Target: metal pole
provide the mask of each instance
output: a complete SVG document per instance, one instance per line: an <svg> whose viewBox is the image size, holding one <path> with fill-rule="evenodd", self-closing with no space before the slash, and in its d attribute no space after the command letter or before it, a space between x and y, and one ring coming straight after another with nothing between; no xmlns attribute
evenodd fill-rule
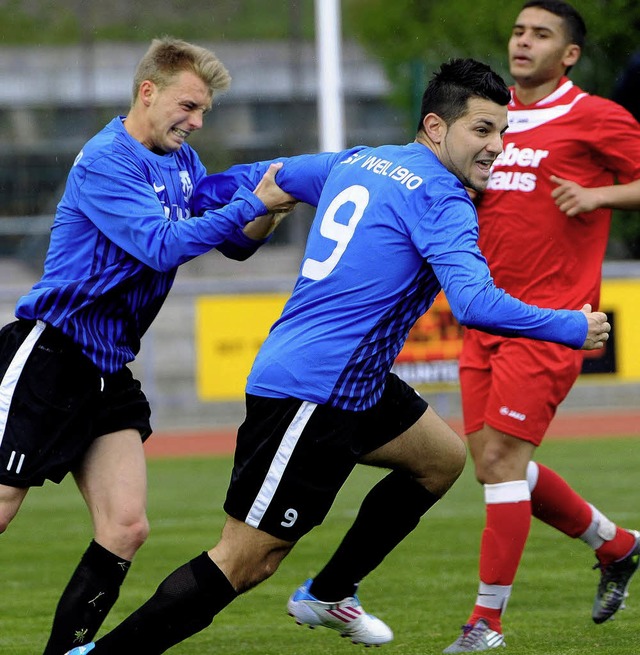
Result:
<svg viewBox="0 0 640 655"><path fill-rule="evenodd" d="M341 33L340 0L315 0L316 42L318 69L318 106L319 146L321 151L338 151L345 148L344 125L343 94L341 75Z"/></svg>

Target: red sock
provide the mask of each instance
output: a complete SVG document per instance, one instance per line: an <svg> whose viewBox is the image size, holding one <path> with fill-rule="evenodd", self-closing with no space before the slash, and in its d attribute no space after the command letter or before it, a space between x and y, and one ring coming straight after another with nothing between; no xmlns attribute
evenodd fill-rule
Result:
<svg viewBox="0 0 640 655"><path fill-rule="evenodd" d="M468 623L474 624L479 618L484 618L492 630L502 632L500 617L506 604L528 536L531 522L531 505L527 482L523 480L492 485L485 485L486 525L482 535L480 554L480 581L485 585L496 585L504 588L504 601L487 599L479 595Z"/></svg>
<svg viewBox="0 0 640 655"><path fill-rule="evenodd" d="M607 566L612 563L627 556L635 545L635 536L626 530L616 526L616 534L613 540L605 541L600 548L596 549L596 555L599 561L603 566Z"/></svg>
<svg viewBox="0 0 640 655"><path fill-rule="evenodd" d="M485 620L490 629L502 634L501 620L502 610L480 606L476 604L472 614L468 621L468 625L474 625L481 618Z"/></svg>
<svg viewBox="0 0 640 655"><path fill-rule="evenodd" d="M538 471L538 479L535 487L531 493L531 503L533 516L573 538L577 538L585 532L592 522L592 510L590 505L569 486L567 482L551 469L537 463Z"/></svg>
<svg viewBox="0 0 640 655"><path fill-rule="evenodd" d="M536 485L531 493L532 512L535 517L573 538L580 537L590 526L593 519L593 511L591 505L587 502L571 488L565 480L552 470L543 465L536 463L538 470L538 477ZM606 566L613 562L626 556L635 545L635 537L629 532L616 526L616 532L614 538L605 542L595 552L600 563Z"/></svg>

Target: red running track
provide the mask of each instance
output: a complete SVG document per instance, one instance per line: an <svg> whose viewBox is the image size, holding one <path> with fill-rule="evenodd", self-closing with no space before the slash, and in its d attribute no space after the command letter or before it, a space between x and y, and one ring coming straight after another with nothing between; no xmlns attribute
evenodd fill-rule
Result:
<svg viewBox="0 0 640 655"><path fill-rule="evenodd" d="M169 457L203 455L228 455L233 453L236 434L236 427L164 432L157 432L144 444L148 457ZM546 438L559 438L570 439L602 437L604 435L632 437L640 437L640 409L632 411L624 410L613 412L594 413L590 411L583 414L561 414L555 417ZM462 423L460 419L451 419L447 421L458 433L462 435Z"/></svg>

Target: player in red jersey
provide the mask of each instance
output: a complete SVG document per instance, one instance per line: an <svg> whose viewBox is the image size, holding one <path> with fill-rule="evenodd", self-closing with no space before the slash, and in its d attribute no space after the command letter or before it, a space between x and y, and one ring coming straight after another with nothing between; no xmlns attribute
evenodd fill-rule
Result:
<svg viewBox="0 0 640 655"><path fill-rule="evenodd" d="M503 152L496 161L487 190L477 199L481 246L497 286L530 303L553 307L579 308L586 302L598 307L602 265L608 238L612 209L637 209L640 205L640 128L632 116L618 104L582 91L565 76L579 58L587 29L575 8L557 0L536 0L525 3L515 22L508 46L510 71L515 82ZM557 409L581 371L582 353L549 343L501 338L467 329L460 361L460 376L465 427L478 481L485 486L486 522L480 549L480 582L476 604L458 639L443 652L454 653L486 650L504 645L501 621L530 528L532 515L571 537L581 539L594 550L601 573L591 616L597 624L606 621L620 608L640 558L640 533L621 529L581 497L556 473L532 459Z"/></svg>

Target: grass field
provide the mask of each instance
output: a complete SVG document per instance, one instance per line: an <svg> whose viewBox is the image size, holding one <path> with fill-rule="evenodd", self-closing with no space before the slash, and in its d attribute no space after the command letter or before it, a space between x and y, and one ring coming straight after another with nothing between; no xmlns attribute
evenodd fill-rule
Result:
<svg viewBox="0 0 640 655"><path fill-rule="evenodd" d="M418 528L361 586L360 596L365 608L393 626L396 640L381 651L388 655L423 655L440 652L455 638L473 603L477 585L477 550L483 522L482 495L469 466L449 495L427 515ZM504 623L508 651L525 655L636 655L640 650L640 579L632 586L628 606L615 620L597 627L589 616L599 573L590 570L594 558L584 543L570 540L547 526L534 522ZM40 655L56 601L90 535L84 508L71 480L58 487L51 485L31 492L16 522L2 538L0 557L2 584L0 619L0 654L5 655ZM362 497L382 473L360 467L342 491L324 525L304 538L271 579L240 599L221 614L208 629L170 651L192 655L326 655L353 654L363 648L340 639L334 631L301 629L285 614L286 599L298 583L315 573L349 526ZM217 539L223 518L220 508L232 464L228 456L191 459L152 460L149 464L151 537L138 556L119 599L104 628L113 626L149 596L166 573L210 546ZM640 444L636 438L548 441L540 451L540 461L554 467L590 500L623 526L640 528L640 506L637 481L640 468Z"/></svg>

